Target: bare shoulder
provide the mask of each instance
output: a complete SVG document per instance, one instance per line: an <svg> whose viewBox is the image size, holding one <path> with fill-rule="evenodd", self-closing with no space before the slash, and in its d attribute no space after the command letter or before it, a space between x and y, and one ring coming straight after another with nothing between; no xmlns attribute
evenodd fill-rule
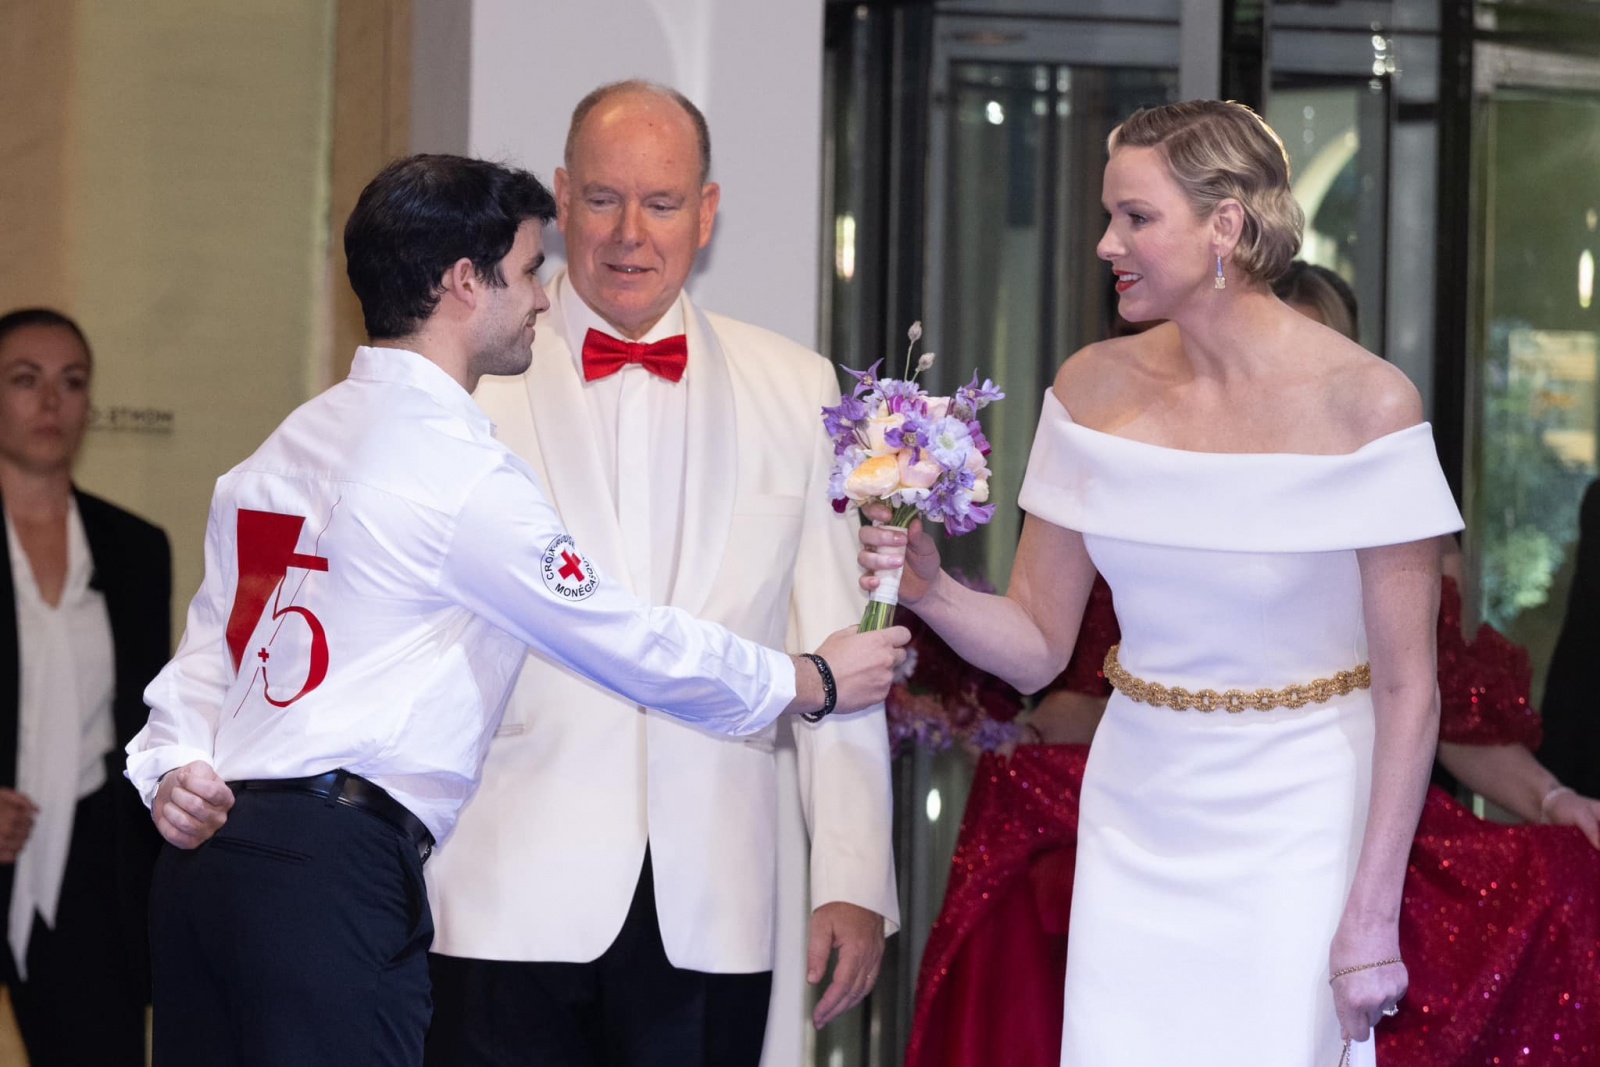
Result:
<svg viewBox="0 0 1600 1067"><path fill-rule="evenodd" d="M1288 340L1298 360L1315 369L1317 406L1334 420L1328 428L1327 441L1339 451L1352 451L1376 439L1423 422L1422 398L1408 377L1400 369L1323 325L1293 315L1293 331ZM1300 417L1316 420L1314 412L1304 411Z"/></svg>
<svg viewBox="0 0 1600 1067"><path fill-rule="evenodd" d="M1339 374L1342 412L1363 444L1424 422L1424 411L1420 394L1408 377L1394 365L1359 349L1359 357Z"/></svg>
<svg viewBox="0 0 1600 1067"><path fill-rule="evenodd" d="M1130 398L1147 393L1153 384L1170 376L1174 359L1181 350L1176 327L1165 324L1138 334L1093 343L1079 350L1063 363L1054 380L1053 393L1077 420L1096 426L1104 420L1099 416L1125 407Z"/></svg>

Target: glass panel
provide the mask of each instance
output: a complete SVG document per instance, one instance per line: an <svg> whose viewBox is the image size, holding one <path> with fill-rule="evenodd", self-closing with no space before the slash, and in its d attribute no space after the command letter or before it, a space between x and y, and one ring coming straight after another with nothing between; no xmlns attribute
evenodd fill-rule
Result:
<svg viewBox="0 0 1600 1067"><path fill-rule="evenodd" d="M975 554L980 537L995 545L1015 545L1020 523L1014 507L1020 472L1016 453L1023 424L1035 422L1041 375L1041 313L1050 193L1049 113L1057 100L1052 67L1043 65L959 63L952 67L947 201L942 210L946 253L943 346L947 361L939 387L950 388L975 367L1003 384L1009 399L987 411L984 420L995 449L993 457L996 517L988 532L950 546L952 563L1003 583L1005 576L992 558Z"/></svg>
<svg viewBox="0 0 1600 1067"><path fill-rule="evenodd" d="M1440 230L1439 220L1459 217L1466 210L1449 198L1464 195L1465 167L1453 167L1439 185L1440 62L1446 57L1439 36L1440 6L1428 0L1330 0L1313 4L1290 0L1274 0L1268 5L1270 88L1265 115L1282 134L1293 162L1295 192L1308 217L1308 237L1302 257L1334 270L1350 282L1360 309L1358 337L1364 347L1392 362L1415 382L1429 410L1435 402L1435 336L1438 320L1436 253L1450 256L1444 273L1464 268L1465 255L1439 241L1465 241L1450 224ZM1462 414L1457 393L1464 343L1449 341L1452 365L1439 398L1449 411L1434 414L1442 448L1454 453ZM1464 291L1451 291L1450 298L1465 303ZM1448 455L1446 469L1456 470L1456 456ZM1454 126L1453 102L1444 109ZM1454 304L1442 313L1455 317Z"/></svg>
<svg viewBox="0 0 1600 1067"><path fill-rule="evenodd" d="M1530 649L1536 670L1535 697L1543 691L1543 676L1565 608L1580 496L1596 472L1597 364L1600 360L1600 312L1593 300L1594 260L1600 249L1600 196L1593 177L1600 172L1600 95L1501 88L1480 101L1478 155L1474 179L1481 208L1482 312L1475 363L1477 396L1467 531L1477 565L1477 602L1481 616Z"/></svg>
<svg viewBox="0 0 1600 1067"><path fill-rule="evenodd" d="M1372 352L1384 353L1384 273L1387 184L1386 180L1388 81L1376 78L1311 85L1275 85L1265 116L1279 134L1290 157L1294 194L1307 219L1300 258L1338 272L1358 295L1360 342Z"/></svg>
<svg viewBox="0 0 1600 1067"><path fill-rule="evenodd" d="M986 429L994 445L992 492L998 509L992 526L947 545L949 563L1004 588L1022 520L1016 502L1042 400L1060 362L1083 344L1106 337L1111 319L1110 277L1093 252L1104 223L1099 201L1105 138L1118 121L1137 108L1176 99L1177 72L1139 68L957 62L951 67L946 195L933 224L944 228L943 293L939 295L943 329L937 344L947 353L937 385L949 389L977 368L1004 386L1009 399L985 412Z"/></svg>

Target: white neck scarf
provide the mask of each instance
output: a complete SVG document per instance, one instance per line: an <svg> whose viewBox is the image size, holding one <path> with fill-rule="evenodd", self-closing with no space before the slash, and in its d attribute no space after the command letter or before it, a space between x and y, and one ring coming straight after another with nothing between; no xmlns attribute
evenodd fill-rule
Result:
<svg viewBox="0 0 1600 1067"><path fill-rule="evenodd" d="M103 757L115 740L110 710L114 688L114 651L103 595L89 587L94 567L75 501L68 513L68 570L60 601L54 608L44 602L9 515L5 519L18 623L19 689L16 788L39 808L31 833L15 864L8 924L9 942L21 977L26 978L26 958L35 912L53 929L70 845L77 800L105 784Z"/></svg>

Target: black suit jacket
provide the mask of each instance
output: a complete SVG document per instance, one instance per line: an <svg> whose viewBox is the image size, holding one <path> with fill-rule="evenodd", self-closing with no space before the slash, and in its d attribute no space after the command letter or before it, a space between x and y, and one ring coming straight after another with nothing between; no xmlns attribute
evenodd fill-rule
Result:
<svg viewBox="0 0 1600 1067"><path fill-rule="evenodd" d="M1539 752L1540 759L1561 781L1588 796L1600 795L1600 480L1589 486L1581 503L1575 571L1570 588L1566 615L1549 668L1541 709L1546 735Z"/></svg>
<svg viewBox="0 0 1600 1067"><path fill-rule="evenodd" d="M154 859L161 845L147 809L123 773L126 763L123 748L148 720L142 692L171 655L171 552L163 530L97 497L75 490L75 497L93 561L92 585L104 595L114 646L115 683L113 713L117 745L107 757L107 776L116 804L115 840L116 880L114 895L123 933L119 954L142 995L148 997L148 894ZM14 788L16 780L20 670L15 595L7 540L0 535L0 786ZM0 923L10 907L12 866L0 865Z"/></svg>

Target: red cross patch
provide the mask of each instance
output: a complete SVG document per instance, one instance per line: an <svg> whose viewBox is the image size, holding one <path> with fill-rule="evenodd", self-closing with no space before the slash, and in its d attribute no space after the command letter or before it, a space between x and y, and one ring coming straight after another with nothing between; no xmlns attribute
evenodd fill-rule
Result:
<svg viewBox="0 0 1600 1067"><path fill-rule="evenodd" d="M551 540L541 558L541 576L547 588L558 597L564 600L576 602L590 597L598 586L598 576L591 562L579 552L572 537L564 533Z"/></svg>

